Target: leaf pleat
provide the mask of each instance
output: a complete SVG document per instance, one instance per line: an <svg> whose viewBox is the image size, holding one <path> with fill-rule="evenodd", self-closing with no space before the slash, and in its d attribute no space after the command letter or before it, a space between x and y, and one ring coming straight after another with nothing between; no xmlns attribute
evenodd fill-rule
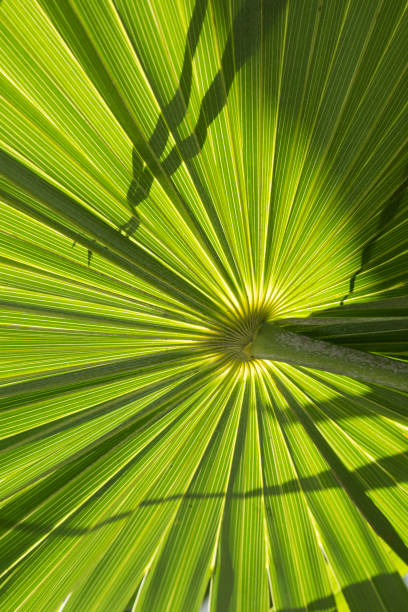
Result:
<svg viewBox="0 0 408 612"><path fill-rule="evenodd" d="M248 358L250 345L263 322L275 321L292 332L404 362L408 360L408 46L408 8L406 0L173 0L2 0L0 8L0 607L4 612L199 611L205 597L212 612L401 611L408 607L408 594L401 577L408 572L408 394L317 369Z"/></svg>

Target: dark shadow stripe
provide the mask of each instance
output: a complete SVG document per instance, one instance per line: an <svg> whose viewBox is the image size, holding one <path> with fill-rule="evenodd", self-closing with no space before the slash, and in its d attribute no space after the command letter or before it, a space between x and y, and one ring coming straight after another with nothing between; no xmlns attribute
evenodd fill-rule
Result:
<svg viewBox="0 0 408 612"><path fill-rule="evenodd" d="M170 269L135 243L128 240L121 233L84 207L78 202L37 174L22 163L4 151L0 151L0 164L6 177L19 187L25 190L32 196L42 202L59 215L67 219L77 227L92 236L94 240L80 238L82 243L88 242L97 253L116 264L160 289L183 304L187 304L200 312L204 310L214 318L214 304L203 293Z"/></svg>
<svg viewBox="0 0 408 612"><path fill-rule="evenodd" d="M192 78L192 62L198 43L208 4L208 0L197 0L194 7L188 30L181 75L179 81L179 85L174 96L170 102L164 106L157 122L154 132L149 140L149 144L159 158L162 154L167 143L170 131L174 132L185 116L190 99ZM131 209L135 211L137 206L148 196L153 182L154 177L134 147L132 155L133 177L127 194L127 198ZM127 233L131 234L136 230L140 222L138 215L134 211L134 215L122 229ZM136 53L138 51L136 42L133 36L121 14L116 2L114 2L116 11L120 18L129 39ZM143 64L138 53L139 60ZM145 66L144 71L148 72Z"/></svg>
<svg viewBox="0 0 408 612"><path fill-rule="evenodd" d="M276 379L275 381L282 395L286 400L293 413L299 421L323 458L330 466L332 475L338 480L339 484L347 494L354 505L376 533L404 562L408 564L408 548L394 527L388 519L367 494L356 475L348 469L326 440L305 410L299 406L282 383Z"/></svg>
<svg viewBox="0 0 408 612"><path fill-rule="evenodd" d="M362 251L360 265L358 269L353 275L350 280L348 293L344 296L340 302L340 306L342 306L346 300L350 298L354 291L357 277L366 270L372 258L374 248L376 243L389 228L389 227L399 211L408 187L408 176L397 190L393 194L386 204L378 220L377 228L376 232L364 247Z"/></svg>
<svg viewBox="0 0 408 612"><path fill-rule="evenodd" d="M138 431L146 425L152 424L156 418L161 418L167 412L173 409L182 398L182 394L188 390L190 394L194 393L204 385L213 374L218 366L212 365L204 369L190 371L188 376L174 375L133 392L127 393L112 400L107 400L84 412L66 416L50 424L38 427L33 436L31 431L16 436L12 439L2 441L6 452L9 446L8 441L14 446L25 446L27 436L29 442L43 440L104 415L108 414L146 395L162 389L174 383L183 378L179 383L143 408L133 414L113 428L87 444L69 456L44 470L3 495L0 501L5 501L26 490L46 477L74 461L80 457L88 454L100 445L107 441L114 442L116 434L120 436L125 432ZM188 406L184 412L188 412L192 407Z"/></svg>
<svg viewBox="0 0 408 612"><path fill-rule="evenodd" d="M227 40L221 61L221 67L215 76L202 101L197 123L192 134L178 143L163 162L163 167L168 174L173 174L183 161L190 160L200 152L206 140L208 128L220 113L226 104L229 92L236 74L256 51L259 45L261 37L262 21L266 17L261 13L272 9L272 4L271 0L261 1L247 0L234 20L233 26ZM271 26L272 22L268 19L267 23ZM274 3L283 5L283 1Z"/></svg>
<svg viewBox="0 0 408 612"><path fill-rule="evenodd" d="M162 139L168 139L160 133L164 123L164 117L160 119L152 142L147 141L136 123L126 100L122 98L121 94L113 82L109 71L106 67L95 45L74 8L67 2L54 2L54 0L39 0L42 7L65 42L94 85L105 102L133 144L133 172L136 183L143 174L143 165L147 165L149 169L144 178L139 184L146 198L152 182L152 176L156 177L169 197L175 199L182 214L190 219L203 242L210 250L216 262L220 265L220 261L208 238L192 212L189 206L164 170L159 158L162 145ZM197 44L205 11L207 4L201 0L197 0L195 9L192 16L193 22L189 31L189 39L192 44ZM191 59L186 51L186 64L183 81L180 81L180 91L186 89L188 82L189 63ZM122 230L126 229L128 235L138 227L139 219L134 214ZM134 204L141 196L135 197L133 186L129 197ZM154 146L159 146L159 156L155 153ZM221 267L227 277L227 272ZM165 132L169 129L166 125Z"/></svg>
<svg viewBox="0 0 408 612"><path fill-rule="evenodd" d="M276 497L289 494L298 493L302 491L309 492L341 487L340 483L333 478L333 473L330 469L313 476L290 480L279 485L268 486L251 490L244 493L233 492L229 495L229 499L245 499L261 497ZM408 453L404 452L386 457L374 463L367 464L351 472L358 478L379 477L377 486L368 487L365 483L361 483L365 491L375 490L376 488L391 487L396 484L385 471L399 461L408 459ZM215 499L227 499L227 493L222 491L213 493L194 493L190 492L175 494L166 497L156 498L147 498L140 502L137 508L155 506L167 503L177 502L181 500L192 501L203 501ZM98 530L113 522L123 520L132 516L136 510L124 511L100 522L90 528L80 528L58 527L53 531L57 535L65 535L70 536L81 535ZM0 524L4 527L25 531L35 531L47 533L52 527L51 525L40 525L24 522L17 524L14 520L1 517ZM408 472L400 467L397 482L408 482ZM219 437L219 429L222 425L221 420L214 434L214 440ZM195 478L199 477L199 470Z"/></svg>
<svg viewBox="0 0 408 612"><path fill-rule="evenodd" d="M22 491L5 506L0 511L0 528L8 529L13 528L27 535L24 539L15 538L11 546L7 551L7 556L1 556L1 566L6 568L31 545L44 535L54 538L62 535L69 536L79 536L85 534L81 528L71 528L65 533L60 532L62 525L54 529L55 525L37 525L35 529L27 528L27 524L23 519L29 507L36 507L50 497L52 498L56 490L62 489L80 474L92 468L93 464L114 448L118 447L123 443L133 434L137 434L144 428L159 420L175 407L180 392L191 383L191 379L180 384L174 389L166 393L161 400L156 400L143 411L130 420L125 428L118 427L116 431L83 449L67 462L41 475L44 480L38 480L30 489ZM76 509L68 520L72 521L86 508L104 495L117 481L154 448L158 437L154 437L144 448L125 464ZM189 405L182 412L165 427L160 436L168 434L190 411ZM107 519L100 524L107 525L116 521L116 516L113 520ZM196 379L194 386L194 391L198 389L199 384ZM85 532L94 531L93 527ZM36 536L30 539L30 534Z"/></svg>
<svg viewBox="0 0 408 612"><path fill-rule="evenodd" d="M213 226L224 252L228 256L232 268L238 273L214 203L191 162L201 151L204 145L209 127L226 105L228 95L236 74L256 51L262 38L272 26L276 12L282 9L287 0L247 0L235 18L225 46L221 61L221 67L215 76L202 101L196 126L189 136L180 140L176 129L184 116L190 93L191 83L191 63L198 41L204 17L207 3L196 3L190 24L184 56L183 69L179 87L172 101L164 107L150 141L151 145L159 158L164 149L170 129L177 143L162 163L163 170L169 176L175 173L183 162L187 165L188 171ZM127 195L133 206L137 206L148 197L154 177L146 166L143 171L140 158L134 150L133 159L133 178ZM199 231L201 237L226 278L230 276L212 245L191 212L192 219ZM137 229L140 220L136 213L122 228L129 236ZM128 31L129 37L137 51L133 38Z"/></svg>

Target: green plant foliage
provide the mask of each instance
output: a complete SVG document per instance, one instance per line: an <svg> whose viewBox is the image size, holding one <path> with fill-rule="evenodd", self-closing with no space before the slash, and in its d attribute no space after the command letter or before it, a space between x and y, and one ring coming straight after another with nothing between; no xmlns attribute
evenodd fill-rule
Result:
<svg viewBox="0 0 408 612"><path fill-rule="evenodd" d="M197 612L208 595L211 612L300 612L304 611L399 612L408 609L408 592L401 578L408 570L408 395L405 374L408 370L408 4L404 0L5 0L0 3L1 61L0 295L2 352L0 363L0 611ZM291 347L288 359L280 337L312 347L314 361L303 361Z"/></svg>

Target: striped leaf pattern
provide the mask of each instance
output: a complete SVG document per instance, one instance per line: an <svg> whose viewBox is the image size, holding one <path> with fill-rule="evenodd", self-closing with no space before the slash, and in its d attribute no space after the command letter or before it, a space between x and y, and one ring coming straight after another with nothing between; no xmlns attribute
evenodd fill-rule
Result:
<svg viewBox="0 0 408 612"><path fill-rule="evenodd" d="M263 322L277 321L290 331L408 363L408 3L404 0L4 0L0 3L1 108L0 243L0 609L5 612L187 612L198 611L206 598L211 612L400 611L408 609L408 592L401 577L408 571L408 393L327 371L265 359L248 360L243 350Z"/></svg>

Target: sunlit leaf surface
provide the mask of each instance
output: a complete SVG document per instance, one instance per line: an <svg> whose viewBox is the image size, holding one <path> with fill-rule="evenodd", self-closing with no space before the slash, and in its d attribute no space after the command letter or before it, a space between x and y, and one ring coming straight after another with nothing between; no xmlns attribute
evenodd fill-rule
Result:
<svg viewBox="0 0 408 612"><path fill-rule="evenodd" d="M404 361L408 359L408 152L408 7L405 0L3 0L0 5L1 42L0 325L2 341L0 368L0 607L1 611L197 612L206 596L212 612L314 611L399 612L408 609L408 592L401 578L408 564L408 394L336 374L265 360L246 360L242 350L263 321L280 320L292 331Z"/></svg>

